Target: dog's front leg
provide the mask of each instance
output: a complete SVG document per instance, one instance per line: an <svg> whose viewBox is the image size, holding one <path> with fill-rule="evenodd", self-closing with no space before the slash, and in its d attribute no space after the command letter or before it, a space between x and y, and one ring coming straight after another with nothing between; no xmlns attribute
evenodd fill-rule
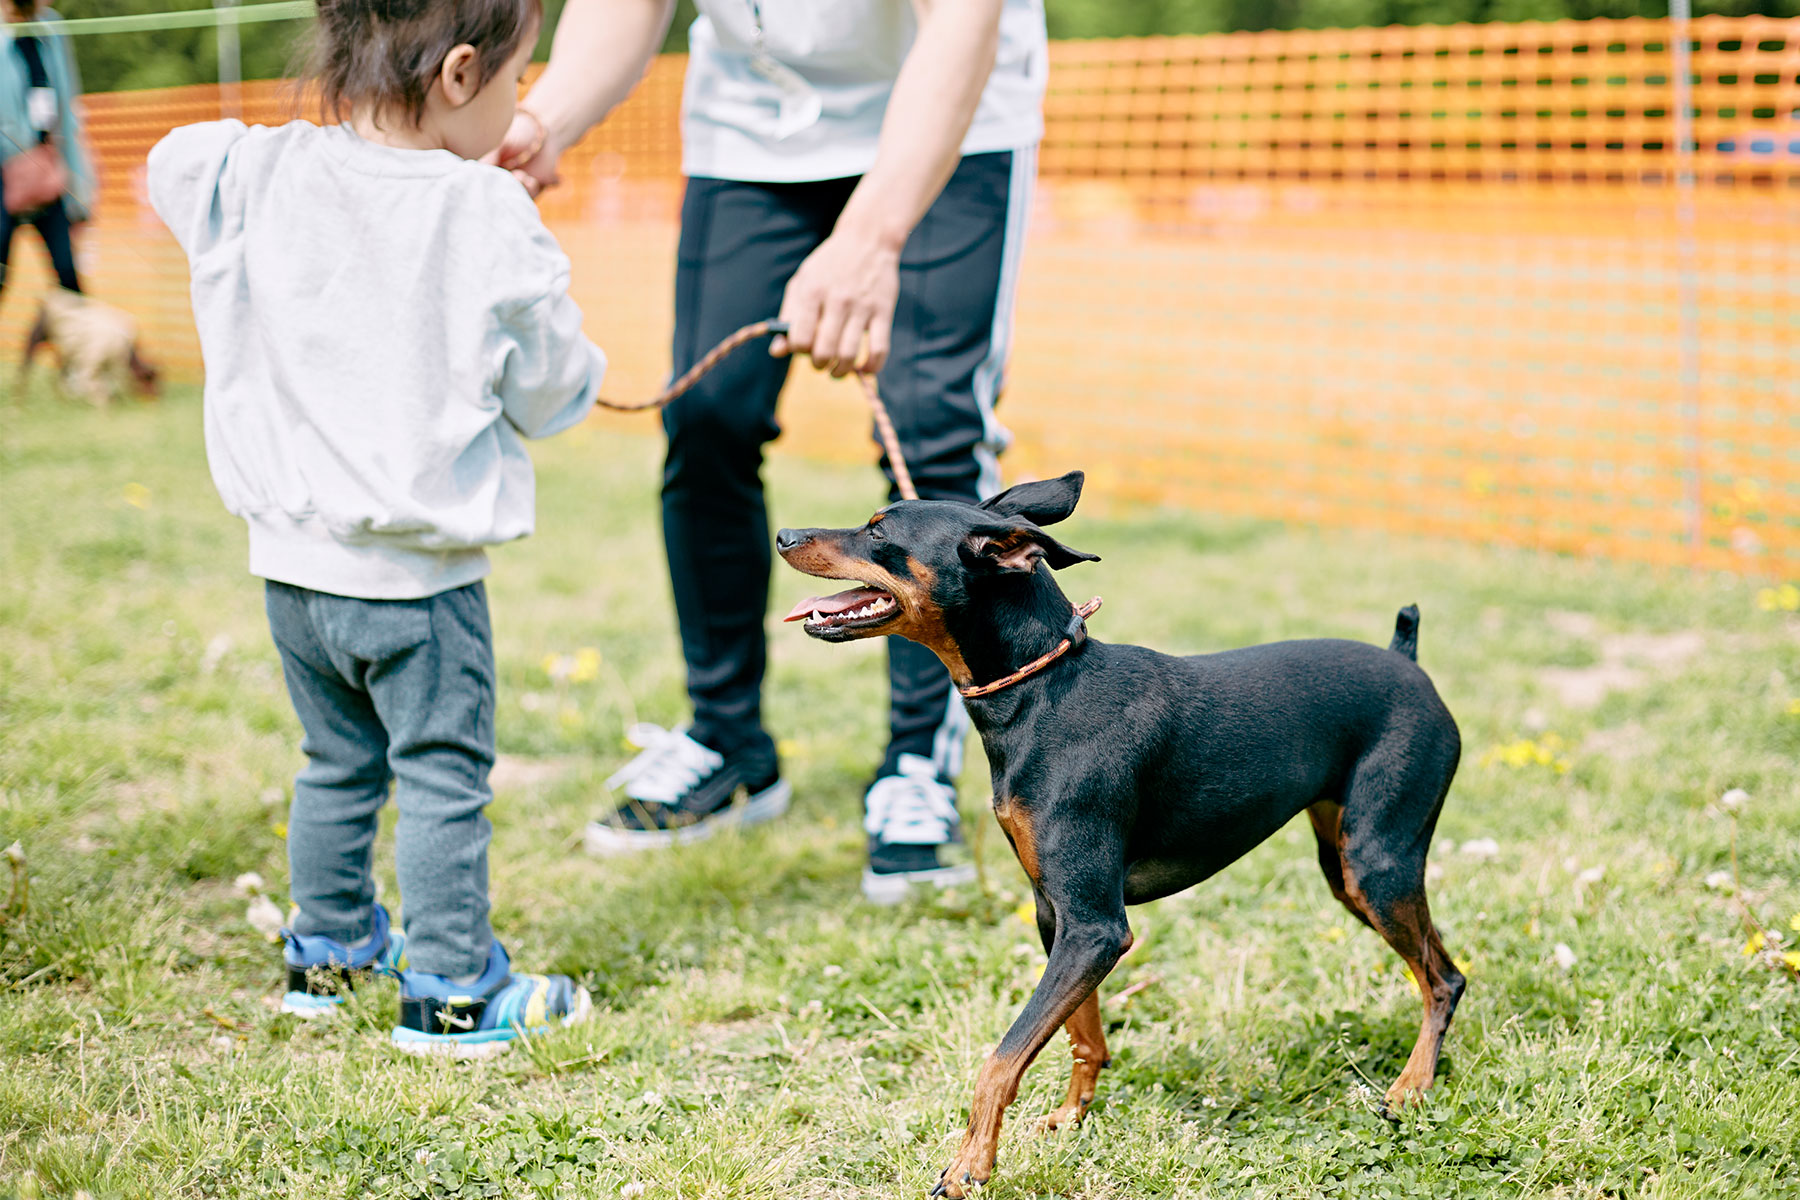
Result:
<svg viewBox="0 0 1800 1200"><path fill-rule="evenodd" d="M1030 999L995 1051L986 1059L976 1081L969 1125L960 1148L931 1194L957 1198L965 1196L968 1185L985 1182L992 1173L1004 1111L1016 1096L1022 1073L1058 1029L1094 998L1094 990L1129 946L1132 938L1120 895L1115 905L1095 906L1091 891L1084 897L1065 896L1056 903L1056 934L1046 969Z"/></svg>

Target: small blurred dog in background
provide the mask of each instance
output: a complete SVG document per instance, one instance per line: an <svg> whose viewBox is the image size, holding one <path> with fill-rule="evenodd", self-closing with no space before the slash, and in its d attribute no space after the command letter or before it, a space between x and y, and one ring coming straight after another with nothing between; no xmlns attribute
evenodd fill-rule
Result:
<svg viewBox="0 0 1800 1200"><path fill-rule="evenodd" d="M145 401L159 397L158 371L138 352L139 329L135 318L117 307L75 292L59 289L45 296L26 342L15 379L15 394L22 395L39 347L50 345L60 359L60 384L66 392L102 408L132 390Z"/></svg>

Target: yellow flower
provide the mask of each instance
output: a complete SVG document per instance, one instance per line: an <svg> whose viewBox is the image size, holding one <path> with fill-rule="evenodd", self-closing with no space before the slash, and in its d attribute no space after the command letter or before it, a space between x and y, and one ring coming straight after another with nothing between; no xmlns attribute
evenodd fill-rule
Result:
<svg viewBox="0 0 1800 1200"><path fill-rule="evenodd" d="M1472 974L1473 970L1472 961L1461 958L1454 958L1453 962L1456 968L1465 975Z"/></svg>
<svg viewBox="0 0 1800 1200"><path fill-rule="evenodd" d="M1034 902L1027 901L1019 905L1014 911L1014 916L1023 924L1029 928L1036 929L1036 911Z"/></svg>
<svg viewBox="0 0 1800 1200"><path fill-rule="evenodd" d="M123 489L123 498L128 505L144 511L150 506L152 494L149 488L137 482L128 482Z"/></svg>
<svg viewBox="0 0 1800 1200"><path fill-rule="evenodd" d="M1765 944L1765 935L1759 930L1750 935L1741 953L1746 957L1751 957L1761 952Z"/></svg>
<svg viewBox="0 0 1800 1200"><path fill-rule="evenodd" d="M1346 936L1346 932L1342 925L1333 925L1324 930L1321 936L1327 941L1335 943L1343 941Z"/></svg>
<svg viewBox="0 0 1800 1200"><path fill-rule="evenodd" d="M1800 933L1800 912L1796 912L1790 919L1788 924L1790 929Z"/></svg>
<svg viewBox="0 0 1800 1200"><path fill-rule="evenodd" d="M573 683L590 683L597 678L602 659L599 649L591 647L582 647L575 654L569 677Z"/></svg>
<svg viewBox="0 0 1800 1200"><path fill-rule="evenodd" d="M1764 587L1757 591L1755 601L1759 611L1770 612L1776 611L1779 606L1778 594L1773 587Z"/></svg>
<svg viewBox="0 0 1800 1200"><path fill-rule="evenodd" d="M1786 711L1788 715L1795 716L1800 716L1800 697L1789 701Z"/></svg>
<svg viewBox="0 0 1800 1200"><path fill-rule="evenodd" d="M1790 583L1781 586L1777 592L1777 598L1781 608L1788 612L1800 611L1800 587Z"/></svg>
<svg viewBox="0 0 1800 1200"><path fill-rule="evenodd" d="M1782 962L1791 970L1800 972L1800 951L1787 951L1782 954Z"/></svg>

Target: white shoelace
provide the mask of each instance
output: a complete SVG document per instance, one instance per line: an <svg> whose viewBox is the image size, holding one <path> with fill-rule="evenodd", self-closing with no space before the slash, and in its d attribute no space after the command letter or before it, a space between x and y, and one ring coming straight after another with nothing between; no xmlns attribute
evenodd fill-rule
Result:
<svg viewBox="0 0 1800 1200"><path fill-rule="evenodd" d="M725 761L721 755L691 738L684 729L666 730L654 724L638 723L628 729L626 739L643 750L607 781L607 788L626 786L626 795L639 802L673 805L701 780L719 769Z"/></svg>
<svg viewBox="0 0 1800 1200"><path fill-rule="evenodd" d="M866 796L865 831L889 844L940 845L949 842L958 819L955 790L939 781L934 763L921 756L904 754L899 757L899 774L878 779Z"/></svg>

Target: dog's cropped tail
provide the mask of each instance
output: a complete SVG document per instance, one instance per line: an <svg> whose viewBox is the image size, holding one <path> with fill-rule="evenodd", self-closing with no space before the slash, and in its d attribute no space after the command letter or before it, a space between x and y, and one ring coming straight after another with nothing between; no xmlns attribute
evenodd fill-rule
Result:
<svg viewBox="0 0 1800 1200"><path fill-rule="evenodd" d="M1397 617L1395 632L1389 648L1416 662L1417 658L1417 641L1420 615L1417 605L1408 605L1400 610Z"/></svg>

